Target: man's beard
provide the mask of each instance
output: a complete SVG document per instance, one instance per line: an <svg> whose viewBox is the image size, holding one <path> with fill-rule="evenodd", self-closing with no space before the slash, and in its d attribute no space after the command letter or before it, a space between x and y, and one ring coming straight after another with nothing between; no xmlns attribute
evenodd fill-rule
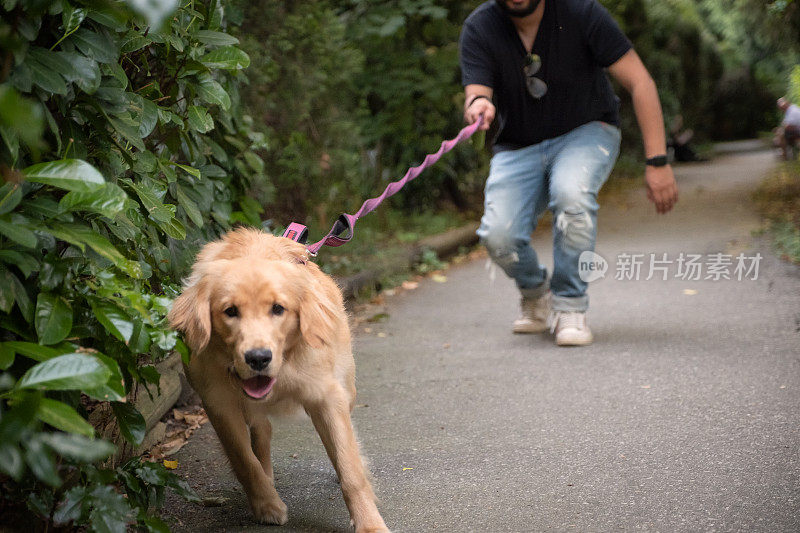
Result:
<svg viewBox="0 0 800 533"><path fill-rule="evenodd" d="M532 0L527 8L515 9L509 8L504 0L496 0L496 3L500 6L502 10L510 16L520 18L526 17L535 11L540 4L541 0Z"/></svg>

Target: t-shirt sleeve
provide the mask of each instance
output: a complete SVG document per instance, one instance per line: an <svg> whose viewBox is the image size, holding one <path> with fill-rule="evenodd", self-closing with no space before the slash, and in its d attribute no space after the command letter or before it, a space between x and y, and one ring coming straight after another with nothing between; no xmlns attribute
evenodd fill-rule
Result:
<svg viewBox="0 0 800 533"><path fill-rule="evenodd" d="M480 38L476 29L472 24L465 23L462 30L459 43L460 57L460 61L462 76L462 85L478 84L490 87L495 89L495 77L491 57L486 45Z"/></svg>
<svg viewBox="0 0 800 533"><path fill-rule="evenodd" d="M633 47L632 42L627 38L609 12L597 0L589 0L586 4L585 15L581 17L584 23L584 34L594 59L604 68L610 66L618 60Z"/></svg>

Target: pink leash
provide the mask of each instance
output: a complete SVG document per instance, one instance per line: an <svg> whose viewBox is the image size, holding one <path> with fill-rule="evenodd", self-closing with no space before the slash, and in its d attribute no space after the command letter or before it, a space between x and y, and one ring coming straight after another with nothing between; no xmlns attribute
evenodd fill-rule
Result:
<svg viewBox="0 0 800 533"><path fill-rule="evenodd" d="M306 246L311 255L315 256L323 245L338 247L350 241L354 235L355 224L358 219L374 210L386 199L393 195L405 186L409 182L419 176L424 169L434 164L446 153L450 151L460 142L472 136L480 126L483 120L482 115L477 121L461 130L455 138L443 141L438 151L433 154L428 154L420 165L410 168L402 179L389 184L380 196L366 200L354 215L345 213L340 216L326 236L316 243ZM304 244L308 234L306 226L298 223L292 222L287 228L283 236Z"/></svg>

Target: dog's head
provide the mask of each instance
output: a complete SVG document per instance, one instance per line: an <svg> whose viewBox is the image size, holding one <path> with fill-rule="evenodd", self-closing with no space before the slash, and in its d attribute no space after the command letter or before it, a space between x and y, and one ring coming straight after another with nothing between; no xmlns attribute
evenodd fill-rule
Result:
<svg viewBox="0 0 800 533"><path fill-rule="evenodd" d="M169 315L170 325L183 333L194 357L205 357L204 351L210 346L215 347L208 356L221 357L235 379L239 380L244 392L253 399L264 398L270 393L283 365L294 349L303 344L319 349L332 337L337 324L337 310L311 272L309 265L249 256L230 259L215 259L196 265L190 284L175 301Z"/></svg>

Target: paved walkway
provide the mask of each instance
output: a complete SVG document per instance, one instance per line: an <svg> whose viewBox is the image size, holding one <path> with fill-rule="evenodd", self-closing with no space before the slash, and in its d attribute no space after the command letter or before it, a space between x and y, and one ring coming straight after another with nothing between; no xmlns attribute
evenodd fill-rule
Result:
<svg viewBox="0 0 800 533"><path fill-rule="evenodd" d="M597 341L590 348L557 349L549 336L513 336L509 327L518 312L514 285L499 272L493 282L483 260L451 268L444 284L429 280L388 300L386 322L359 326L355 343L360 400L353 416L382 501L378 507L393 531L800 531L800 270L776 259L764 242L751 234L759 226L748 197L774 159L770 152L753 152L676 168L682 197L674 213L659 218L640 190L601 208L598 252L611 263L605 279L592 283L590 320ZM290 523L281 529L255 525L210 426L205 426L177 456L181 472L200 493L230 498L223 507L204 507L170 499L167 508L177 531L347 531L349 518L334 473L308 420L280 423L273 448L277 488L289 507ZM619 253L645 254L641 277L648 275L650 253L676 261L679 253L762 255L757 280L675 280L676 264L669 265L670 280L615 281ZM544 261L551 261L548 232L534 237Z"/></svg>

